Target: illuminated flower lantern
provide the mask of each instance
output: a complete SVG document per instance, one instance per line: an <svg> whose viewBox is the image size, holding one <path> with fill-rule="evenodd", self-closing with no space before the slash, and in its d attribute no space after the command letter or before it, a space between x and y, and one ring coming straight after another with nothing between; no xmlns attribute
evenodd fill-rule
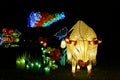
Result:
<svg viewBox="0 0 120 80"><path fill-rule="evenodd" d="M61 59L62 54L61 54L59 49L55 49L55 50L50 52L50 55L51 59L59 62Z"/></svg>
<svg viewBox="0 0 120 80"><path fill-rule="evenodd" d="M39 37L39 41L41 45L42 55L42 61L43 65L42 63L43 73L47 75L50 74L51 69L55 69L58 68L58 65L55 64L55 62L60 60L61 55L59 49L51 48L52 47L47 47L47 38Z"/></svg>
<svg viewBox="0 0 120 80"><path fill-rule="evenodd" d="M97 36L93 29L86 24L81 20L80 20L70 29L69 33L71 34L69 36L61 41L61 48L65 48L66 46L67 54L67 61L71 63L72 67L72 74L73 78L75 76L75 72L78 70L80 70L80 67L87 67L88 77L91 77L92 65L95 65L96 64L96 60L97 52L98 44L101 43L101 40L99 40L98 41Z"/></svg>
<svg viewBox="0 0 120 80"><path fill-rule="evenodd" d="M19 47L17 46L19 45L15 44L19 42L19 37L21 34L16 28L15 30L11 29L3 28L2 30L2 34L1 39L2 37L1 41L2 39L2 45L5 47Z"/></svg>

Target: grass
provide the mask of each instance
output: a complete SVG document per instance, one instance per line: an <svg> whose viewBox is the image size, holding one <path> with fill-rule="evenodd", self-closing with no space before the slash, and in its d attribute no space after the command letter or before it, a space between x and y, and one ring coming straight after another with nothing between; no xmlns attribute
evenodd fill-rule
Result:
<svg viewBox="0 0 120 80"><path fill-rule="evenodd" d="M56 69L55 70L51 70L50 74L47 75L39 73L27 72L22 70L16 69L0 69L0 80L120 80L120 70L119 68L120 66L107 66L101 65L103 66L98 65L94 66L92 71L93 71L94 76L90 78L87 77L87 70L86 68L82 68L80 72L77 72L75 77L72 77L71 74L71 66L69 65L65 65L67 66L60 66Z"/></svg>

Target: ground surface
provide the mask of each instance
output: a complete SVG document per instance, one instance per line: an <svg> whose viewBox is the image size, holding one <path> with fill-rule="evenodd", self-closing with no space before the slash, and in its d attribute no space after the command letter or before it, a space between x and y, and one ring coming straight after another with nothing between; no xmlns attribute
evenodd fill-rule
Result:
<svg viewBox="0 0 120 80"><path fill-rule="evenodd" d="M89 78L87 77L87 73L86 68L82 68L80 72L77 72L75 77L72 77L71 74L71 66L69 65L65 65L67 66L60 66L56 69L55 70L51 70L50 74L47 75L43 74L28 72L22 70L14 69L9 69L5 68L7 69L3 68L5 69L0 69L0 80L120 80L120 70L119 68L120 66L107 66L101 65L103 66L97 65L94 67L93 68L93 75L94 73L93 77Z"/></svg>

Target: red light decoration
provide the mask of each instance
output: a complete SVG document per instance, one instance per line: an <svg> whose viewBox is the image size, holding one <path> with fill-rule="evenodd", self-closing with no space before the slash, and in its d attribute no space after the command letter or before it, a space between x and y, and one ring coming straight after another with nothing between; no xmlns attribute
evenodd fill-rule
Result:
<svg viewBox="0 0 120 80"><path fill-rule="evenodd" d="M59 49L55 49L55 50L50 52L50 56L52 60L59 61L61 60L61 56L63 56L60 52L60 50Z"/></svg>
<svg viewBox="0 0 120 80"><path fill-rule="evenodd" d="M8 32L7 31L7 28L3 28L2 31L4 33Z"/></svg>
<svg viewBox="0 0 120 80"><path fill-rule="evenodd" d="M9 31L8 29L8 34L10 34L14 32L13 28L12 30L11 28Z"/></svg>
<svg viewBox="0 0 120 80"><path fill-rule="evenodd" d="M43 46L46 47L47 45L47 43L45 42L43 42Z"/></svg>

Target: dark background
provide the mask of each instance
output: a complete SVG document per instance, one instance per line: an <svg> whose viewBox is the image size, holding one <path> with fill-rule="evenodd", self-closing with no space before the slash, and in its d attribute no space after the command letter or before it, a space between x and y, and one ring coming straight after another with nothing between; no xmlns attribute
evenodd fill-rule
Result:
<svg viewBox="0 0 120 80"><path fill-rule="evenodd" d="M19 0L13 1L10 0L10 1L5 0L0 3L0 27L1 30L4 27L16 29L16 28L25 36L21 38L24 39L34 39L34 40L39 36L44 36L49 38L50 39L50 43L58 42L58 44L51 44L49 45L55 46L59 46L59 41L58 41L51 36L54 34L61 29L61 28L66 27L69 29L79 20L83 20L86 24L93 28L98 36L99 37L102 39L102 43L99 45L98 50L98 54L97 56L98 62L97 64L103 65L107 64L108 65L120 65L119 54L119 43L120 45L119 38L119 17L120 19L119 12L119 8L115 8L109 7L107 6L110 5L102 2L93 2L95 3L88 1L89 2L84 2L77 0L72 1L58 0L53 1L39 0L32 1L28 0L23 0L17 1ZM48 28L35 28L33 29L27 28L27 18L29 17L29 13L32 11L39 12L45 12L54 13L65 12L66 18L63 20L53 24ZM36 52L40 49L36 47L33 49L23 46L19 48L0 48L0 59L3 66L10 66L14 64L15 64L16 54L17 54L21 53L26 50ZM21 45L27 44L21 42Z"/></svg>

